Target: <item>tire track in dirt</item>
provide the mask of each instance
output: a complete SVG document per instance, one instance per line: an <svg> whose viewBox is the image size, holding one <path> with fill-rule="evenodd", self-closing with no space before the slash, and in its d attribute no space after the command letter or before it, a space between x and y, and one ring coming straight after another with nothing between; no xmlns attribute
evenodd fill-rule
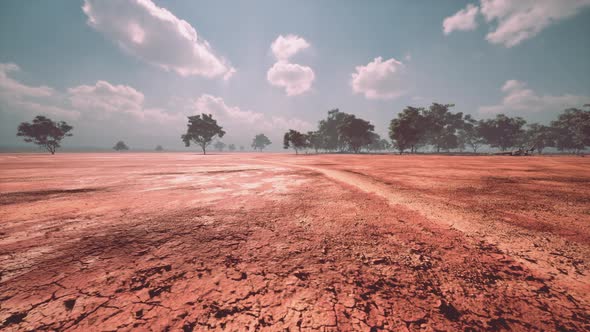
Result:
<svg viewBox="0 0 590 332"><path fill-rule="evenodd" d="M484 220L483 216L476 213L468 213L444 204L427 200L415 193L396 191L390 184L386 184L371 176L360 173L313 166L292 164L270 161L263 161L269 163L286 167L297 168L318 172L335 181L355 188L363 192L373 194L385 199L392 207L408 209L423 216L432 222L444 225L462 232L467 236L483 240L496 246L505 253L543 278L551 282L556 289L560 289L563 293L575 294L576 300L583 302L586 306L590 305L590 278L586 275L586 271L580 271L575 267L563 261L564 257L585 262L590 253L578 253L577 257L571 257L573 253L563 254L572 243L558 237L552 238L549 244L544 236L498 221ZM546 244L546 248L535 244L540 242Z"/></svg>

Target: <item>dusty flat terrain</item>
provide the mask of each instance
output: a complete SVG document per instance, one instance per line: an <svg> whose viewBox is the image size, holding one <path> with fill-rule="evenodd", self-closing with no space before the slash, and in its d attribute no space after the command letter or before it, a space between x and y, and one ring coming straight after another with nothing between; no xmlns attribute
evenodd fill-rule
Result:
<svg viewBox="0 0 590 332"><path fill-rule="evenodd" d="M590 330L590 158L568 157L482 157L252 154L200 155L191 153L133 154L62 154L54 155L0 155L0 330L46 330L111 331L118 330L270 330L371 330L504 330L523 331L546 330L577 331Z"/></svg>

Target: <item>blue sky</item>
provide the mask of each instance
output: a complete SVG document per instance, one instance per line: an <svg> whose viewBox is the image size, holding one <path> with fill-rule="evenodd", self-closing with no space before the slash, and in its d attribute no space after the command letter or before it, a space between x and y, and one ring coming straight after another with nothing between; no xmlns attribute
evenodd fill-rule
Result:
<svg viewBox="0 0 590 332"><path fill-rule="evenodd" d="M0 136L3 145L21 144L15 134L18 123L40 114L67 121L75 127L74 136L63 145L109 147L122 138L132 147L151 148L158 144L171 148L182 148L180 136L185 129L186 115L213 112L228 132L225 142L248 146L256 132L265 132L279 150L282 133L288 128L310 130L333 107L371 120L380 134L386 135L389 121L407 105L428 106L431 102L456 103L455 111L473 114L476 118L491 117L498 113L522 116L531 122L548 122L564 108L590 102L590 0L458 1L163 1L115 2L53 1L1 1L0 6ZM281 40L273 52L271 46L280 36Z"/></svg>

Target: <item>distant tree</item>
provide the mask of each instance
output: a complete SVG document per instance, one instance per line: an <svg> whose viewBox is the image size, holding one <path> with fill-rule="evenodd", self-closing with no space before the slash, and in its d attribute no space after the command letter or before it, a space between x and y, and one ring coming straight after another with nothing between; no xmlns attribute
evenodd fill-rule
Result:
<svg viewBox="0 0 590 332"><path fill-rule="evenodd" d="M222 152L223 150L226 146L226 144L220 141L218 141L214 144L214 148L218 151Z"/></svg>
<svg viewBox="0 0 590 332"><path fill-rule="evenodd" d="M309 145L309 147L314 149L315 153L319 153L319 149L322 149L324 145L323 137L322 137L320 132L318 131L310 131L306 134Z"/></svg>
<svg viewBox="0 0 590 332"><path fill-rule="evenodd" d="M229 144L228 147L229 151L233 152L237 149L236 148L235 144L231 143L233 144Z"/></svg>
<svg viewBox="0 0 590 332"><path fill-rule="evenodd" d="M388 149L389 143L387 140L381 139L380 135L377 134L377 133L371 132L369 142L366 146L366 148L369 152L374 151L382 151Z"/></svg>
<svg viewBox="0 0 590 332"><path fill-rule="evenodd" d="M400 113L399 113L397 118L391 120L389 128L389 136L399 153L401 154L409 148L412 153L416 152L418 145L425 141L426 127L426 121L422 113L424 109L415 107L408 106Z"/></svg>
<svg viewBox="0 0 590 332"><path fill-rule="evenodd" d="M388 151L392 149L392 144L386 139L381 139L380 142L380 146L384 151Z"/></svg>
<svg viewBox="0 0 590 332"><path fill-rule="evenodd" d="M426 143L433 145L438 153L442 149L447 151L458 147L457 131L462 128L463 120L462 122L463 115L461 112L457 113L451 113L448 109L454 106L453 104L445 104L433 103L429 108L422 111L426 125Z"/></svg>
<svg viewBox="0 0 590 332"><path fill-rule="evenodd" d="M220 138L224 136L225 132L222 128L212 116L211 114L203 114L188 117L187 132L180 137L188 148L191 141L200 146L204 154L206 154L206 148L212 141L216 137Z"/></svg>
<svg viewBox="0 0 590 332"><path fill-rule="evenodd" d="M525 135L527 144L529 145L529 148L533 148L537 150L540 155L543 151L546 147L551 147L555 146L555 135L554 130L550 127L542 125L536 123L528 124L528 128Z"/></svg>
<svg viewBox="0 0 590 332"><path fill-rule="evenodd" d="M485 139L481 135L479 126L477 120L474 119L468 114L464 116L462 128L458 130L457 134L459 146L463 148L468 145L472 149L474 153L477 153L478 148L485 144Z"/></svg>
<svg viewBox="0 0 590 332"><path fill-rule="evenodd" d="M346 115L342 122L338 126L338 132L343 142L347 145L349 149L356 153L360 152L360 149L370 143L371 135L375 127L367 121L350 114L346 114Z"/></svg>
<svg viewBox="0 0 590 332"><path fill-rule="evenodd" d="M118 151L129 150L129 147L122 141L118 141L113 147L114 150Z"/></svg>
<svg viewBox="0 0 590 332"><path fill-rule="evenodd" d="M284 149L293 148L297 155L299 150L304 149L308 146L307 138L306 135L292 129L285 133L283 140L283 145Z"/></svg>
<svg viewBox="0 0 590 332"><path fill-rule="evenodd" d="M267 136L261 133L262 134L257 134L253 140L251 146L254 150L258 149L261 153L264 148L272 143Z"/></svg>
<svg viewBox="0 0 590 332"><path fill-rule="evenodd" d="M480 121L479 126L481 135L491 147L497 147L504 151L508 149L519 145L524 133L523 127L526 123L526 121L519 117L512 118L502 114L498 114L495 119L489 119Z"/></svg>
<svg viewBox="0 0 590 332"><path fill-rule="evenodd" d="M551 125L555 134L556 146L560 151L570 151L574 153L578 153L586 148L586 146L590 146L590 110L583 110L575 108L570 108L561 113L556 121L552 121Z"/></svg>
<svg viewBox="0 0 590 332"><path fill-rule="evenodd" d="M33 119L32 123L26 122L22 122L18 127L17 136L23 136L25 142L31 142L39 146L44 148L52 154L55 154L56 149L60 147L60 144L63 138L72 136L73 135L69 132L74 128L63 121L55 122L44 116L39 115Z"/></svg>
<svg viewBox="0 0 590 332"><path fill-rule="evenodd" d="M161 145L157 145L155 149L155 151L163 151L164 150L162 146Z"/></svg>
<svg viewBox="0 0 590 332"><path fill-rule="evenodd" d="M245 149L243 145L242 145L239 147L240 151L244 151Z"/></svg>

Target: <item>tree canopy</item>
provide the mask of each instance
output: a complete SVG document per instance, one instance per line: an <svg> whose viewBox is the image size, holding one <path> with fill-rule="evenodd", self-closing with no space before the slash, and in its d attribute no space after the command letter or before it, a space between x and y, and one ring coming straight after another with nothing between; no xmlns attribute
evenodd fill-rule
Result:
<svg viewBox="0 0 590 332"><path fill-rule="evenodd" d="M284 134L283 145L284 149L293 148L297 155L299 150L306 148L308 146L307 139L306 135L301 133L298 131L291 129Z"/></svg>
<svg viewBox="0 0 590 332"><path fill-rule="evenodd" d="M201 115L190 116L188 117L187 132L180 137L188 148L192 142L201 147L203 154L206 154L206 149L215 137L221 138L225 135L225 131L218 125L216 120L209 114L202 113Z"/></svg>
<svg viewBox="0 0 590 332"><path fill-rule="evenodd" d="M214 144L215 151L216 150L222 152L226 146L226 144L221 141L216 141Z"/></svg>
<svg viewBox="0 0 590 332"><path fill-rule="evenodd" d="M266 135L261 133L256 135L253 140L251 146L254 150L258 150L261 151L269 145L273 143L270 140Z"/></svg>
<svg viewBox="0 0 590 332"><path fill-rule="evenodd" d="M119 151L129 150L129 147L122 141L118 141L113 147L114 150Z"/></svg>
<svg viewBox="0 0 590 332"><path fill-rule="evenodd" d="M38 115L33 119L32 123L26 122L22 122L18 127L17 136L23 136L25 142L31 142L39 146L44 148L52 154L55 154L57 148L61 147L60 143L64 137L71 137L73 127L63 121L55 122L44 116Z"/></svg>

